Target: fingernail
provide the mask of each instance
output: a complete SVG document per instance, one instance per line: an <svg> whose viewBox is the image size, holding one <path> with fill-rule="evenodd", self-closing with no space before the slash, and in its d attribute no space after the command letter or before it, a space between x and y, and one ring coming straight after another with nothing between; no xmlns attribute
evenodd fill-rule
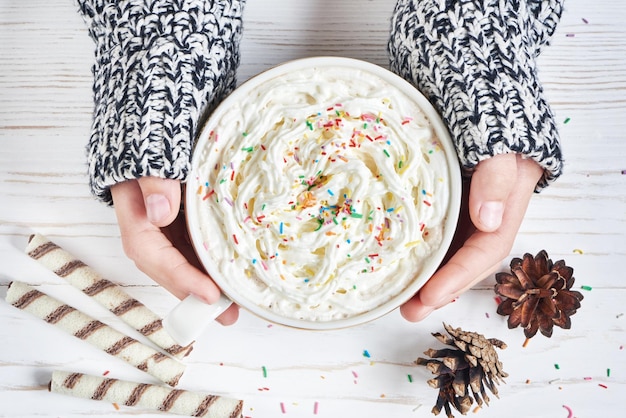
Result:
<svg viewBox="0 0 626 418"><path fill-rule="evenodd" d="M153 194L146 197L146 209L147 217L150 222L155 223L159 222L166 218L170 213L171 208L169 200L165 196L158 194Z"/></svg>
<svg viewBox="0 0 626 418"><path fill-rule="evenodd" d="M479 214L480 220L486 229L493 230L497 229L500 225L502 220L503 212L503 203L498 201L489 201L482 204L480 208Z"/></svg>

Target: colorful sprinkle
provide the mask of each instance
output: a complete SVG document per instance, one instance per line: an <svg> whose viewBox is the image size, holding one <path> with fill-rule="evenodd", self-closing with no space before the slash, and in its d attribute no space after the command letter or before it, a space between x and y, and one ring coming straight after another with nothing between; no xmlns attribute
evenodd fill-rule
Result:
<svg viewBox="0 0 626 418"><path fill-rule="evenodd" d="M284 414L286 413L286 409L284 404L285 403L281 402L280 403L281 412Z"/></svg>
<svg viewBox="0 0 626 418"><path fill-rule="evenodd" d="M266 366L262 366L263 377L266 378L267 378L267 374L268 375Z"/></svg>
<svg viewBox="0 0 626 418"><path fill-rule="evenodd" d="M555 369L557 370L561 369L560 368L559 364L554 364Z"/></svg>
<svg viewBox="0 0 626 418"><path fill-rule="evenodd" d="M568 406L566 405L562 405L564 409L565 408L568 412L568 417L566 418L573 418L574 416L572 409Z"/></svg>
<svg viewBox="0 0 626 418"><path fill-rule="evenodd" d="M413 382L413 378L411 374L409 374L407 375L409 383L412 383Z"/></svg>
<svg viewBox="0 0 626 418"><path fill-rule="evenodd" d="M232 235L234 242L234 243L238 245L238 241L236 235L234 234Z"/></svg>
<svg viewBox="0 0 626 418"><path fill-rule="evenodd" d="M605 389L609 389L607 388L609 387L603 384L599 384L597 385Z"/></svg>
<svg viewBox="0 0 626 418"><path fill-rule="evenodd" d="M608 367L606 373L607 377L610 377L611 369L609 368Z"/></svg>
<svg viewBox="0 0 626 418"><path fill-rule="evenodd" d="M367 358L371 358L371 356L369 352L367 351L369 350L364 350L363 352L363 356Z"/></svg>
<svg viewBox="0 0 626 418"><path fill-rule="evenodd" d="M116 403L112 403L113 407L117 410L121 409L120 408L118 404Z"/></svg>
<svg viewBox="0 0 626 418"><path fill-rule="evenodd" d="M316 401L314 404L313 411L314 415L317 415L319 410L319 402Z"/></svg>
<svg viewBox="0 0 626 418"><path fill-rule="evenodd" d="M591 291L592 289L592 287L590 286L583 285L582 284L581 289L588 291Z"/></svg>
<svg viewBox="0 0 626 418"><path fill-rule="evenodd" d="M583 250L577 248L572 251L575 253L580 254L584 254Z"/></svg>
<svg viewBox="0 0 626 418"><path fill-rule="evenodd" d="M564 120L563 124L567 124L572 120L570 119L572 118L568 117Z"/></svg>

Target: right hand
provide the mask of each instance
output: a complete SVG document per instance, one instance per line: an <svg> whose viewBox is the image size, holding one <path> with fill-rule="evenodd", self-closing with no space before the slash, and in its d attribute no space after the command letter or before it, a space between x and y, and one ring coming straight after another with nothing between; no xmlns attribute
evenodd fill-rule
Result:
<svg viewBox="0 0 626 418"><path fill-rule="evenodd" d="M144 177L137 180L129 180L112 186L111 191L125 254L133 261L139 269L181 300L191 293L210 304L218 300L220 293L219 288L203 270L189 241L183 215L179 213L181 194L180 182L176 180L164 179L153 177ZM234 303L216 319L223 325L233 324L238 318L238 307Z"/></svg>

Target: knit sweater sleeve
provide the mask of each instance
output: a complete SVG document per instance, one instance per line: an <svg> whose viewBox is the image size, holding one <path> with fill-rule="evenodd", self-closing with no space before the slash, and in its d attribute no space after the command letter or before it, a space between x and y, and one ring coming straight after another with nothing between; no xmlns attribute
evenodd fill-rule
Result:
<svg viewBox="0 0 626 418"><path fill-rule="evenodd" d="M398 0L394 11L389 45L391 69L411 82L426 95L441 114L451 133L463 168L470 173L480 161L502 153L519 153L528 158L532 158L544 168L544 174L537 186L537 192L561 175L563 161L554 117L537 76L536 58L555 30L563 9L563 0L524 0L514 1L492 0Z"/></svg>
<svg viewBox="0 0 626 418"><path fill-rule="evenodd" d="M93 89L95 106L92 132L87 149L91 191L96 197L107 203L113 203L109 188L116 183L145 176L152 176L184 180L189 170L191 152L199 121L205 111L210 109L235 87L235 72L239 62L239 44L241 36L241 19L244 0L78 0L79 9L96 44Z"/></svg>

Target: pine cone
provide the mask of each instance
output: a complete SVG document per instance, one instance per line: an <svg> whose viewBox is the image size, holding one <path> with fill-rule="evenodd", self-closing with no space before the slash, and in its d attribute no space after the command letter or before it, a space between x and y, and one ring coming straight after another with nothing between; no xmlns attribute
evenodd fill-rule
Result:
<svg viewBox="0 0 626 418"><path fill-rule="evenodd" d="M573 268L566 266L562 259L553 264L546 251L542 250L534 257L530 254L525 254L523 259L513 258L510 264L511 274L504 272L496 274L495 292L499 295L506 298L499 305L497 311L499 315L509 315L508 322L508 328L514 328L521 325L527 338L532 338L539 330L547 337L551 337L554 325L568 330L571 326L570 316L574 314L579 307L583 296L580 292L571 290L574 283Z"/></svg>
<svg viewBox="0 0 626 418"><path fill-rule="evenodd" d="M506 344L498 339L487 339L482 335L472 332L466 332L459 328L455 329L444 323L444 328L451 337L437 333L431 334L443 343L455 347L436 350L431 348L423 353L432 359L418 358L414 363L426 366L436 377L428 381L429 386L439 389L438 399L431 412L437 416L444 407L448 418L453 418L450 405L456 409L464 415L468 412L473 402L468 390L470 388L475 399L479 406L483 406L483 400L488 406L489 398L485 391L485 385L498 398L498 393L495 383L504 382L503 378L509 376L503 370L494 346L502 349L506 348Z"/></svg>

